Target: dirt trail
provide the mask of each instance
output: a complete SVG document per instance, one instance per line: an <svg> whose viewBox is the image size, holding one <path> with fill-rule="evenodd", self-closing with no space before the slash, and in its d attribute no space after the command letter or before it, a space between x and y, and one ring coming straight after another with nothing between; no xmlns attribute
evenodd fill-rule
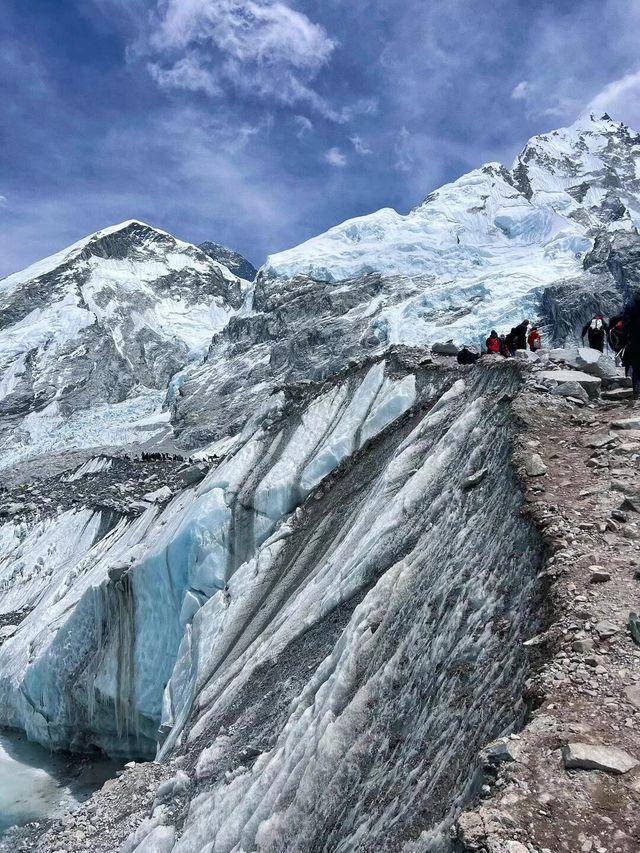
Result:
<svg viewBox="0 0 640 853"><path fill-rule="evenodd" d="M629 611L640 611L640 408L631 402L601 403L583 409L554 396L527 391L516 402L516 411L526 425L515 460L522 464L527 511L543 530L551 551L545 570L550 583L548 628L528 643L540 666L526 687L536 707L525 730L492 751L484 803L461 817L458 828L463 850L496 853L635 853L640 850L640 764L620 775L593 769L566 769L563 749L574 742L620 749L640 761L640 649L628 631ZM615 420L637 418L637 431L610 429ZM533 476L524 470L544 472Z"/></svg>

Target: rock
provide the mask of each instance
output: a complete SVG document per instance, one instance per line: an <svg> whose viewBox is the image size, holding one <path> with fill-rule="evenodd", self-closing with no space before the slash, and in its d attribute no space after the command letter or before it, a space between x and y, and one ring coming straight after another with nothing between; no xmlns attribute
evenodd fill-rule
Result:
<svg viewBox="0 0 640 853"><path fill-rule="evenodd" d="M582 653L590 651L593 649L594 644L593 640L588 638L578 639L572 642L572 650L576 652Z"/></svg>
<svg viewBox="0 0 640 853"><path fill-rule="evenodd" d="M607 639L613 636L618 632L618 628L613 624L605 620L602 620L595 625L595 632L599 635L600 639Z"/></svg>
<svg viewBox="0 0 640 853"><path fill-rule="evenodd" d="M536 353L529 350L516 350L515 357L516 359L532 363L535 363L539 361L539 357Z"/></svg>
<svg viewBox="0 0 640 853"><path fill-rule="evenodd" d="M617 388L619 389L606 390L601 393L601 397L604 399L614 401L624 399L633 398L633 390L630 388Z"/></svg>
<svg viewBox="0 0 640 853"><path fill-rule="evenodd" d="M4 626L0 628L0 639L7 639L11 637L15 634L19 626L10 624Z"/></svg>
<svg viewBox="0 0 640 853"><path fill-rule="evenodd" d="M504 762L516 761L516 757L513 750L512 742L507 737L502 737L490 743L481 750L480 755L481 760L484 765L490 765L494 766Z"/></svg>
<svg viewBox="0 0 640 853"><path fill-rule="evenodd" d="M552 349L549 354L549 361L556 363L564 363L575 369L603 379L618 379L618 369L613 358L596 350L586 347L570 347L561 349Z"/></svg>
<svg viewBox="0 0 640 853"><path fill-rule="evenodd" d="M617 775L622 775L640 764L633 756L623 750L616 747L601 745L595 745L575 742L566 744L563 750L563 760L565 769L598 770Z"/></svg>
<svg viewBox="0 0 640 853"><path fill-rule="evenodd" d="M168 486L164 486L154 491L143 495L143 500L152 503L162 503L168 501L172 496L172 491Z"/></svg>
<svg viewBox="0 0 640 853"><path fill-rule="evenodd" d="M548 470L540 455L536 453L534 453L527 456L524 462L525 470L528 476L542 476L546 474Z"/></svg>
<svg viewBox="0 0 640 853"><path fill-rule="evenodd" d="M586 390L576 382L563 382L552 389L551 393L555 395L562 396L585 403L589 400L589 396Z"/></svg>
<svg viewBox="0 0 640 853"><path fill-rule="evenodd" d="M610 424L611 429L618 430L636 430L640 431L640 418L636 417L630 417L632 418L621 419L613 421Z"/></svg>
<svg viewBox="0 0 640 853"><path fill-rule="evenodd" d="M197 463L192 465L181 471L180 476L181 481L184 486L188 486L196 484L200 482L205 478L208 471L208 466L202 463Z"/></svg>
<svg viewBox="0 0 640 853"><path fill-rule="evenodd" d="M456 356L458 353L460 348L451 340L444 343L440 342L436 342L432 344L431 349L432 353L447 356Z"/></svg>
<svg viewBox="0 0 640 853"><path fill-rule="evenodd" d="M625 694L629 703L633 705L636 709L640 710L640 684L635 684L625 688Z"/></svg>
<svg viewBox="0 0 640 853"><path fill-rule="evenodd" d="M602 567L598 566L591 566L590 569L591 572L590 583L602 583L610 581L611 577L610 573Z"/></svg>
<svg viewBox="0 0 640 853"><path fill-rule="evenodd" d="M581 386L586 390L590 397L595 397L599 393L601 385L601 379L583 372L572 370L545 370L538 375L540 379L554 385L560 385L563 383L576 383Z"/></svg>
<svg viewBox="0 0 640 853"><path fill-rule="evenodd" d="M631 636L633 640L636 644L640 646L640 620L635 612L630 612L629 616L628 625Z"/></svg>
<svg viewBox="0 0 640 853"><path fill-rule="evenodd" d="M114 565L108 568L108 576L110 580L115 581L120 580L130 567L130 564L121 562Z"/></svg>
<svg viewBox="0 0 640 853"><path fill-rule="evenodd" d="M12 502L7 504L0 506L0 517L10 517L15 515L23 509L23 504Z"/></svg>
<svg viewBox="0 0 640 853"><path fill-rule="evenodd" d="M617 437L606 433L604 433L587 437L583 442L584 446L593 449L600 449L617 442Z"/></svg>
<svg viewBox="0 0 640 853"><path fill-rule="evenodd" d="M470 475L463 479L461 485L463 489L468 489L473 487L479 484L486 476L487 472L487 468L483 468Z"/></svg>

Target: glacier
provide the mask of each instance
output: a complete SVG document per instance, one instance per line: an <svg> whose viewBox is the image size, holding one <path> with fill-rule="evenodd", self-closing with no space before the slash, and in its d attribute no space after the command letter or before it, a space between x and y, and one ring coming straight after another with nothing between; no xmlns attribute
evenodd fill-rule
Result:
<svg viewBox="0 0 640 853"><path fill-rule="evenodd" d="M0 721L50 749L158 761L178 775L164 783L187 792L171 812L155 806L120 848L131 853L351 850L449 851L452 822L479 787L480 750L488 741L521 725L526 715L527 639L536 633L540 619L542 541L523 512L521 488L510 462L520 426L512 405L523 379L515 362L485 362L470 370L434 356L428 348L437 338L478 343L493 326L506 329L527 315L538 320L548 342L571 341L592 309L614 310L639 279L639 135L607 118L584 117L571 127L532 138L510 169L492 162L435 191L406 216L388 209L344 223L293 249L271 256L252 282L238 277L220 259L250 273L242 258L212 242L198 248L134 219L108 228L0 283L0 483L8 495L0 520L0 625L10 628L0 639ZM177 474L165 490L150 486L149 452L169 456ZM44 498L35 509L19 498L22 483L38 483ZM123 495L116 508L92 493L99 477L102 489ZM156 502L128 497L123 472ZM57 507L61 483L71 496Z"/></svg>

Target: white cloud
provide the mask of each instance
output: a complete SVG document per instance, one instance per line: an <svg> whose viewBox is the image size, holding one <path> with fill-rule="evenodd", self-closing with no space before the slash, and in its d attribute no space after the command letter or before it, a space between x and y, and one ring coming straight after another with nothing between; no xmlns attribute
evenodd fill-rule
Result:
<svg viewBox="0 0 640 853"><path fill-rule="evenodd" d="M528 93L530 89L530 85L527 80L523 80L517 84L514 88L511 93L511 98L515 100L522 100L526 98Z"/></svg>
<svg viewBox="0 0 640 853"><path fill-rule="evenodd" d="M609 112L614 120L623 121L630 124L636 128L640 128L640 70L625 75L609 83L591 99L585 111L592 112L598 116L605 112Z"/></svg>
<svg viewBox="0 0 640 853"><path fill-rule="evenodd" d="M346 155L337 147L332 147L325 152L324 157L326 162L335 167L342 168L346 166L347 162Z"/></svg>
<svg viewBox="0 0 640 853"><path fill-rule="evenodd" d="M7 197L1 194L0 195L0 208L7 207L8 205L8 201Z"/></svg>
<svg viewBox="0 0 640 853"><path fill-rule="evenodd" d="M301 139L313 130L313 124L309 118L303 115L298 114L294 116L294 120L298 127L298 132L297 130L296 136Z"/></svg>
<svg viewBox="0 0 640 853"><path fill-rule="evenodd" d="M352 143L353 147L357 154L362 155L367 155L372 153L372 149L368 145L358 134L348 138L351 143Z"/></svg>
<svg viewBox="0 0 640 853"><path fill-rule="evenodd" d="M162 89L182 89L192 91L201 91L211 96L219 95L222 90L213 70L202 66L196 57L187 56L168 68L163 68L157 63L151 62L147 64L148 71Z"/></svg>
<svg viewBox="0 0 640 853"><path fill-rule="evenodd" d="M394 148L396 159L394 166L398 171L407 172L411 171L415 160L415 155L412 142L411 135L407 128L403 126L398 134L398 138L394 144Z"/></svg>

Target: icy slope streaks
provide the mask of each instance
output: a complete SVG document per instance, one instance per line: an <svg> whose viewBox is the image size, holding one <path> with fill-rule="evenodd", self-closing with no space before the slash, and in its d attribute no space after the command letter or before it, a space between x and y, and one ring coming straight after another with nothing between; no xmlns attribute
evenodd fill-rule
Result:
<svg viewBox="0 0 640 853"><path fill-rule="evenodd" d="M448 820L473 779L476 748L515 719L525 670L520 641L530 626L539 549L532 531L515 517L520 497L508 469L509 435L508 399L502 393L517 381L508 366L477 375L470 386L442 369L423 366L409 353L354 369L346 378L309 390L305 400L289 400L277 393L242 438L241 445L196 489L181 494L156 518L154 509L133 524L119 522L105 536L96 517L66 517L27 534L4 527L6 572L19 559L26 592L15 599L15 574L6 578L6 608L34 607L0 651L0 707L3 718L42 742L78 748L96 744L112 752L152 754L155 733L160 727L163 753L185 751L200 785L175 849L181 851L260 849L366 849L367 840L415 839ZM474 491L463 488L465 476L486 468L486 481ZM253 766L238 767L247 743L259 754Z"/></svg>

